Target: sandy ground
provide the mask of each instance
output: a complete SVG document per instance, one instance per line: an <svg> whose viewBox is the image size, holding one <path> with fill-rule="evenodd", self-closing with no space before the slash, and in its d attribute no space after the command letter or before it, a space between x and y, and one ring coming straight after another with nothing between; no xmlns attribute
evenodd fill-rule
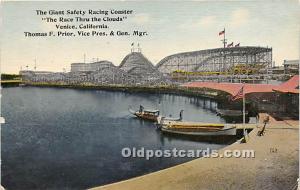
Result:
<svg viewBox="0 0 300 190"><path fill-rule="evenodd" d="M95 190L105 189L106 190L145 190L149 189L174 190L238 190L249 189L280 190L284 189L287 190L292 189L295 185L298 177L299 169L299 121L286 120L284 121L277 121L271 117L269 127L268 125L264 136L257 136L258 127L250 133L248 142L243 144L235 143L219 151L221 153L227 150L247 150L251 149L255 150L255 158L201 158L173 167L146 175L112 184L100 187L92 188ZM260 118L264 117L263 113Z"/></svg>

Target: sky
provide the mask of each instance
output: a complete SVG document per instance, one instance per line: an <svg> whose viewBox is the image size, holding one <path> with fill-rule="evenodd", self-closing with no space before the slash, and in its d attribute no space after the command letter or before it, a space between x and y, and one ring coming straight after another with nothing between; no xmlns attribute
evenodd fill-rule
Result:
<svg viewBox="0 0 300 190"><path fill-rule="evenodd" d="M273 47L273 60L277 66L281 65L285 59L299 59L299 25L300 11L299 2L295 1L197 1L183 2L175 1L153 2L128 2L124 1L114 2L58 2L23 2L10 1L1 3L1 29L0 43L1 51L1 73L18 73L22 66L23 70L27 64L32 70L36 62L37 70L62 72L64 67L69 72L71 62L83 62L85 53L87 62L94 60L108 60L119 66L123 58L130 52L132 42L139 43L143 53L152 63L156 64L166 56L177 53L222 47L221 37L218 33L225 28L228 42L240 43L241 46ZM115 9L119 10L128 9L133 10L133 14L129 16L125 21L120 23L116 22L109 24L110 30L131 31L137 29L141 31L147 31L148 35L143 37L132 36L122 37L87 37L55 38L51 37L39 38L24 38L24 32L46 32L54 29L55 25L44 23L36 13L36 9L47 10L86 10L90 9L97 10Z"/></svg>

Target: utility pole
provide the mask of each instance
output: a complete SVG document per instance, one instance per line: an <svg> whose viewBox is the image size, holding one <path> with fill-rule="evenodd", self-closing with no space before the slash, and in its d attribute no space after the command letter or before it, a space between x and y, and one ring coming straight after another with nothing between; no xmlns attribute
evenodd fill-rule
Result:
<svg viewBox="0 0 300 190"><path fill-rule="evenodd" d="M222 62L223 60L222 68L222 72L226 71L225 70L226 59L225 50L227 42L226 36L226 32L224 27L224 30L220 32L219 31L219 35L223 35L223 40L220 40L224 43L223 44L224 51L221 51L222 54L223 52L222 60L223 58ZM221 68L219 68L219 72L221 72Z"/></svg>
<svg viewBox="0 0 300 190"><path fill-rule="evenodd" d="M243 88L242 86L243 90L243 133L245 144L248 140L248 131L247 133L245 122L246 124L246 101L245 97L246 99L245 94L246 96L245 89L245 85L243 82Z"/></svg>
<svg viewBox="0 0 300 190"><path fill-rule="evenodd" d="M244 131L245 129L245 124L246 116L245 111L246 113L245 106L246 108L245 103L245 91L244 93L245 89L244 86L245 88L244 83L242 89L243 87L243 121Z"/></svg>

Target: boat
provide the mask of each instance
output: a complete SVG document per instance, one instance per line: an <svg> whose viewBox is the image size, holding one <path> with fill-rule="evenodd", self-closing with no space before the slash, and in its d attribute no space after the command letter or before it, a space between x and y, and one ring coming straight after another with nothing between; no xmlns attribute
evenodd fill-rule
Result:
<svg viewBox="0 0 300 190"><path fill-rule="evenodd" d="M216 109L217 116L219 116L225 120L227 124L228 123L236 123L243 122L243 112L240 110L224 109ZM245 122L249 122L249 115L247 110L245 113Z"/></svg>
<svg viewBox="0 0 300 190"><path fill-rule="evenodd" d="M159 117L160 111L158 110L154 110L144 109L144 108L141 104L139 110L136 111L130 108L128 109L130 113L139 118L150 121L157 122L157 118Z"/></svg>
<svg viewBox="0 0 300 190"><path fill-rule="evenodd" d="M194 122L174 121L161 121L160 125L160 129L164 132L168 133L185 135L194 136L232 136L236 135L236 127L232 125L228 124L216 124L210 123Z"/></svg>
<svg viewBox="0 0 300 190"><path fill-rule="evenodd" d="M179 117L177 118L170 117L160 116L157 118L157 124L160 125L158 124L162 123L162 121L182 121L183 117L183 111L185 110L181 110L179 114Z"/></svg>
<svg viewBox="0 0 300 190"><path fill-rule="evenodd" d="M218 115L222 117L227 117L225 116L232 117L238 117L243 116L243 112L241 110L237 110L223 109L218 109L216 110L217 114ZM245 115L248 115L248 113L246 110Z"/></svg>

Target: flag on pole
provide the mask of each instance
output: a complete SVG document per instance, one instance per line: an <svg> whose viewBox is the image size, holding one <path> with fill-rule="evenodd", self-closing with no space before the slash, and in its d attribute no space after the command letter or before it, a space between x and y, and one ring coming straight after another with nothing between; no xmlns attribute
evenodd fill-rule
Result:
<svg viewBox="0 0 300 190"><path fill-rule="evenodd" d="M243 98L244 94L244 85L237 93L236 95L232 96L231 101L234 101L238 99Z"/></svg>
<svg viewBox="0 0 300 190"><path fill-rule="evenodd" d="M219 36L225 34L225 28L224 30L219 32Z"/></svg>
<svg viewBox="0 0 300 190"><path fill-rule="evenodd" d="M227 47L232 47L233 46L233 42L229 44L228 43Z"/></svg>
<svg viewBox="0 0 300 190"><path fill-rule="evenodd" d="M235 45L235 47L239 47L240 45L240 43L239 43Z"/></svg>

